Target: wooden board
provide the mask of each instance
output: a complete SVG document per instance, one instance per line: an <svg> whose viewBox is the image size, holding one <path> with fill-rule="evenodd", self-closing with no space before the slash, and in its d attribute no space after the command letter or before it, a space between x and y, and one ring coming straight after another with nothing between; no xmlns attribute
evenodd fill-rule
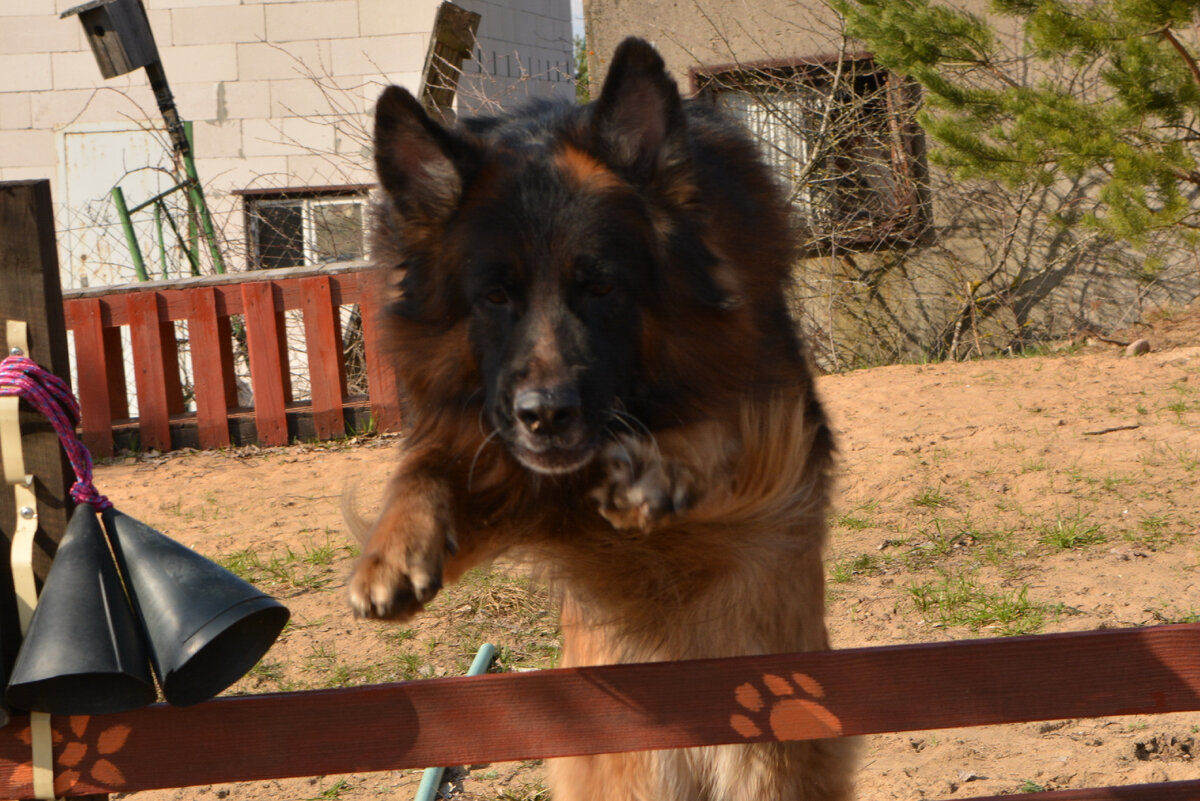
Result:
<svg viewBox="0 0 1200 801"><path fill-rule="evenodd" d="M112 420L112 400L110 393L108 355L99 299L88 299L77 303L70 311L74 333L78 379L78 394L81 410L81 439L94 457L108 457L113 455Z"/></svg>
<svg viewBox="0 0 1200 801"><path fill-rule="evenodd" d="M331 439L345 435L343 408L345 392L345 368L338 307L334 305L329 277L321 276L301 280L306 347L311 392L313 422L319 439Z"/></svg>
<svg viewBox="0 0 1200 801"><path fill-rule="evenodd" d="M169 390L172 385L168 380L169 360L167 353L169 347L173 352L174 340L166 342L162 325L159 320L157 293L150 292L129 296L129 305L131 336L141 447L145 449L171 450L170 419L172 402L169 398ZM175 362L176 384L178 381L178 364Z"/></svg>
<svg viewBox="0 0 1200 801"><path fill-rule="evenodd" d="M965 799L955 799L955 801L1046 801L1200 801L1200 781L1180 781L1138 785L1032 793L1028 794L980 797Z"/></svg>
<svg viewBox="0 0 1200 801"><path fill-rule="evenodd" d="M288 441L284 371L285 365L280 345L282 333L270 282L242 284L240 288L244 305L246 333L254 400L255 418L259 442L264 445L285 445Z"/></svg>
<svg viewBox="0 0 1200 801"><path fill-rule="evenodd" d="M220 699L183 710L160 706L117 715L54 719L59 793L120 792L244 780L488 762L712 744L801 739L1055 719L1200 710L1200 624L685 662L600 667L421 681L359 688ZM28 727L20 718L0 731L0 796L29 796Z"/></svg>
<svg viewBox="0 0 1200 801"><path fill-rule="evenodd" d="M70 371L53 216L53 205L48 180L0 182L0 341L5 337L5 321L20 320L28 323L29 357L70 384ZM37 477L39 533L35 550L35 570L44 578L54 546L65 532L67 516L74 505L67 494L75 478L52 426L42 416L23 404L21 418L26 468ZM4 659L10 663L15 653L13 628L16 617L5 588L11 588L7 559L0 561L0 637L5 647ZM5 546L15 526L16 512L12 491L0 481L0 540ZM9 355L6 342L0 357Z"/></svg>
<svg viewBox="0 0 1200 801"><path fill-rule="evenodd" d="M399 384L391 359L385 333L384 304L384 278L379 272L359 273L359 297L369 389L372 409L377 428L382 431L401 431L400 394Z"/></svg>
<svg viewBox="0 0 1200 801"><path fill-rule="evenodd" d="M221 448L229 445L228 404L229 391L235 379L232 368L232 357L226 358L232 346L227 329L223 330L221 319L217 316L215 293L211 287L193 289L192 296L192 309L187 321L194 379L197 423L199 441L202 448Z"/></svg>

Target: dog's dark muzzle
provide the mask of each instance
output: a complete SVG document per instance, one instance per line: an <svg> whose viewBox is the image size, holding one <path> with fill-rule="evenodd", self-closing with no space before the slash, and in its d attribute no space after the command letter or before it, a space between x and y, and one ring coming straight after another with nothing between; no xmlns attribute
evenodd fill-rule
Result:
<svg viewBox="0 0 1200 801"><path fill-rule="evenodd" d="M581 394L571 386L520 390L515 394L512 404L514 427L512 443L514 455L529 468L539 472L556 474L571 472L587 464L594 454L595 448L586 424Z"/></svg>
<svg viewBox="0 0 1200 801"><path fill-rule="evenodd" d="M582 403L579 393L572 388L526 390L518 392L513 401L514 418L525 433L535 438L547 440L569 436L582 420Z"/></svg>

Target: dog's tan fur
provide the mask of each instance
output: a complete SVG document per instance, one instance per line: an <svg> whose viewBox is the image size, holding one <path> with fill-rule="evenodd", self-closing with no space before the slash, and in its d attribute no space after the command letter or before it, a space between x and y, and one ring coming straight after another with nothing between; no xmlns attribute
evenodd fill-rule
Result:
<svg viewBox="0 0 1200 801"><path fill-rule="evenodd" d="M813 431L806 418L807 399L799 396L744 403L729 424L710 422L659 434L654 440L629 436L609 448L607 476L595 493L636 495L638 481L670 482L669 474L686 476L703 497L679 518L656 519L635 503L604 506L611 525L589 525L564 538L560 530L525 519L496 520L472 530L485 533L444 562L448 581L482 560L508 550L537 566L562 595L563 667L821 650L829 648L824 619L824 573L821 559L829 488L827 455L812 452ZM621 754L551 760L549 770L555 801L763 801L841 801L851 797L850 769L855 749L850 741L832 740ZM400 560L379 557L379 565L407 563L410 582L423 583L422 565L435 561L451 528L435 520L472 520L469 508L452 508L440 489L415 482L408 461L398 471L384 511L367 543L367 554L404 553ZM353 579L360 586L372 561L364 561ZM393 582L396 576L375 573L375 581Z"/></svg>

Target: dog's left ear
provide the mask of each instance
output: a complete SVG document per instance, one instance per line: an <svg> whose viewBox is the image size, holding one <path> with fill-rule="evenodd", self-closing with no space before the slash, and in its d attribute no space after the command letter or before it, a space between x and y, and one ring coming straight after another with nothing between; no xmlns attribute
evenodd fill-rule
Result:
<svg viewBox="0 0 1200 801"><path fill-rule="evenodd" d="M599 150L608 163L634 180L647 181L658 171L686 153L686 123L677 86L666 72L664 61L652 45L641 39L631 37L624 40L615 51L609 71L594 109L592 122L593 134Z"/></svg>

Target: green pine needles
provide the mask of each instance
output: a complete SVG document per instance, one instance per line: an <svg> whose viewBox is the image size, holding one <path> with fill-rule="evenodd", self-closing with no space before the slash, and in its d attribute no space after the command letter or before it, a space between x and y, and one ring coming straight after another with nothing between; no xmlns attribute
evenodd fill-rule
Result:
<svg viewBox="0 0 1200 801"><path fill-rule="evenodd" d="M1196 62L1198 0L992 0L989 19L927 0L832 0L846 18L848 35L866 43L880 64L922 84L926 104L918 119L937 146L929 157L958 176L997 179L1011 186L1071 183L1092 185L1090 207L1064 209L1060 215L1066 222L1083 221L1137 245L1152 232L1170 228L1186 235L1200 230L1200 69Z"/></svg>

